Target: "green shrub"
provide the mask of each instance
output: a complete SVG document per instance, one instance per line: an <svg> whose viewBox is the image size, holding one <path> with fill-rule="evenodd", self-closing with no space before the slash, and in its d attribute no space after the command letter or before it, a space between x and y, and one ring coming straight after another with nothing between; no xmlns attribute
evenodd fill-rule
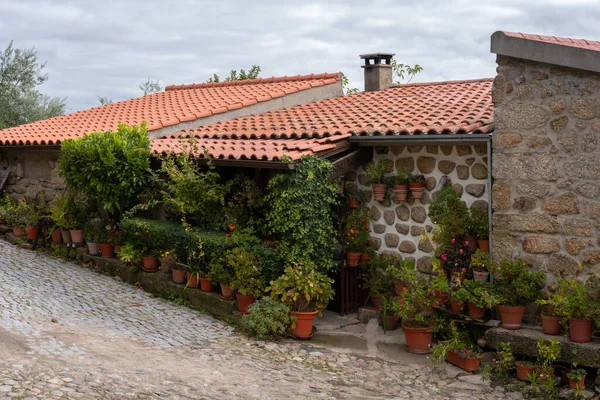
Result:
<svg viewBox="0 0 600 400"><path fill-rule="evenodd" d="M238 247L227 253L226 258L226 262L231 265L234 271L234 278L231 284L232 288L236 290L243 295L251 295L255 297L259 297L264 293L266 285L262 270L262 261L260 256L245 249Z"/></svg>
<svg viewBox="0 0 600 400"><path fill-rule="evenodd" d="M451 247L452 239L464 237L467 236L470 218L469 210L466 205L461 199L461 196L454 189L451 185L445 185L439 192L436 198L429 201L429 216L431 220L436 226L433 236L438 248L437 253L440 254L446 251Z"/></svg>
<svg viewBox="0 0 600 400"><path fill-rule="evenodd" d="M250 306L248 310L249 314L244 316L242 320L243 329L251 336L255 337L262 340L285 335L289 328L290 324L289 309L287 305L268 297L263 297Z"/></svg>
<svg viewBox="0 0 600 400"><path fill-rule="evenodd" d="M368 183L373 184L387 184L385 174L391 171L390 165L391 161L384 159L379 159L377 163L373 162L365 168L365 173L368 179Z"/></svg>
<svg viewBox="0 0 600 400"><path fill-rule="evenodd" d="M494 274L494 290L502 299L501 305L512 306L524 306L540 297L542 289L545 283L545 274L542 272L530 272L528 266L520 259L516 260L502 260L491 270Z"/></svg>

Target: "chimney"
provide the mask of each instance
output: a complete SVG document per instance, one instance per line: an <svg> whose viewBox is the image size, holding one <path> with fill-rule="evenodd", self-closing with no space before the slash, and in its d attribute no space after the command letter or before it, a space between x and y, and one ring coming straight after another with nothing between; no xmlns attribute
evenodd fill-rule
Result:
<svg viewBox="0 0 600 400"><path fill-rule="evenodd" d="M365 60L365 65L361 66L364 68L364 87L365 91L374 91L387 89L392 86L392 70L391 61L395 53L373 53L371 54L366 54L360 55L360 58Z"/></svg>

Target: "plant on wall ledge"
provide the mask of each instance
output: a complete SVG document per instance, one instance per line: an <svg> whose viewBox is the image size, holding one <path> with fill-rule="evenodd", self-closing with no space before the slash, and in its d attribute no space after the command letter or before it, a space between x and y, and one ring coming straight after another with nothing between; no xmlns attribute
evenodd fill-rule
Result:
<svg viewBox="0 0 600 400"><path fill-rule="evenodd" d="M385 174L391 170L391 168L389 160L383 159L379 159L376 164L375 162L368 165L365 169L365 173L368 179L368 181L372 186L373 193L373 197L375 201L384 201L387 190L387 180Z"/></svg>

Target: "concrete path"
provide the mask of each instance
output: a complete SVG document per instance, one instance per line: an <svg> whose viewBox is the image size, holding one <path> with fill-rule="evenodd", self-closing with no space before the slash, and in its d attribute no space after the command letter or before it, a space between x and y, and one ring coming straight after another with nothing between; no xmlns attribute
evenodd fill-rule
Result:
<svg viewBox="0 0 600 400"><path fill-rule="evenodd" d="M396 363L367 357L348 349L337 349L331 344L313 348L310 342L284 341L273 343L250 340L233 332L230 327L206 315L152 296L132 286L94 272L86 267L20 248L0 240L0 387L0 396L24 399L58 398L73 399L179 398L202 399L376 399L387 398L410 399L497 399L514 397L498 388L496 392L480 382L479 378L451 368L449 374L437 375L421 360Z"/></svg>

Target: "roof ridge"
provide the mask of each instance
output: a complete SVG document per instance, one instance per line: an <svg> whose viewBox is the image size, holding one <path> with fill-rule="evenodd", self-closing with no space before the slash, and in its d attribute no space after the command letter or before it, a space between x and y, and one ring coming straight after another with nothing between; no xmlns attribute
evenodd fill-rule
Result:
<svg viewBox="0 0 600 400"><path fill-rule="evenodd" d="M187 89L233 86L258 84L284 82L290 82L311 80L332 79L340 80L342 74L340 71L335 73L310 74L304 75L288 76L263 78L259 78L247 80L240 80L217 82L174 85L165 86L165 91Z"/></svg>
<svg viewBox="0 0 600 400"><path fill-rule="evenodd" d="M457 80L440 81L428 82L417 82L413 83L401 84L392 85L391 88L399 88L419 86L433 86L451 84L473 83L478 82L492 82L495 78L477 78L479 79Z"/></svg>

